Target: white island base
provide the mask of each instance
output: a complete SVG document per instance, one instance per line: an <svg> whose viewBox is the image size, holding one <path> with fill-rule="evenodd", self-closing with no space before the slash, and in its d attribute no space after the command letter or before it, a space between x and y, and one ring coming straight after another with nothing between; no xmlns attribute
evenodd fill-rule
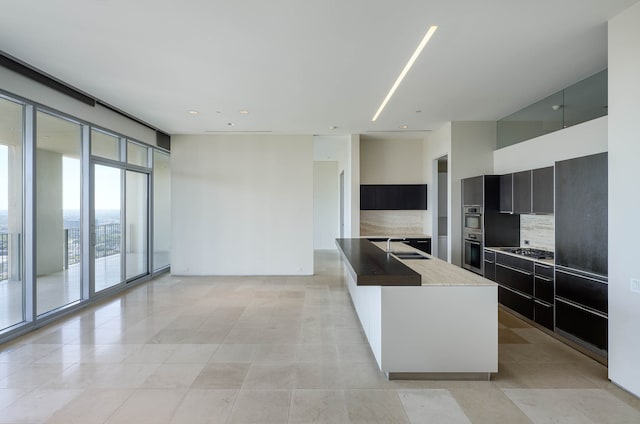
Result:
<svg viewBox="0 0 640 424"><path fill-rule="evenodd" d="M389 379L449 379L488 380L491 372L498 372L497 286L357 286L349 274L348 288L354 305L380 370L386 373Z"/></svg>

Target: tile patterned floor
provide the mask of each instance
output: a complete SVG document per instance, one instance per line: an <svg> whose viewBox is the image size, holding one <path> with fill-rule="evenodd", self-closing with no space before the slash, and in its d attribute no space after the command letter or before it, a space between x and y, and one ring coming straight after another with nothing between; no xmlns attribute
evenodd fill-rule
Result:
<svg viewBox="0 0 640 424"><path fill-rule="evenodd" d="M499 312L499 371L490 382L434 381L388 381L380 374L361 330L344 284L344 271L335 252L317 252L316 259L317 276L309 277L176 277L166 275L101 304L0 347L0 423L154 423L298 423L590 423L640 423L640 401L609 383L606 368L507 313Z"/></svg>

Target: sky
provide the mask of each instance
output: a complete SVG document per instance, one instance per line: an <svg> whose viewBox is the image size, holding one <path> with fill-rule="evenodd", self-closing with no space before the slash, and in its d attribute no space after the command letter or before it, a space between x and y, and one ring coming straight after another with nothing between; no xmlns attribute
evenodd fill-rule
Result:
<svg viewBox="0 0 640 424"><path fill-rule="evenodd" d="M95 184L96 202L95 206L97 210L111 209L120 209L120 170L99 165L95 165ZM63 210L80 210L80 193L81 187L80 182L81 172L79 159L67 157L63 157L63 185L62 195L63 197ZM8 159L8 147L0 144L0 210L8 210L8 170L9 166Z"/></svg>

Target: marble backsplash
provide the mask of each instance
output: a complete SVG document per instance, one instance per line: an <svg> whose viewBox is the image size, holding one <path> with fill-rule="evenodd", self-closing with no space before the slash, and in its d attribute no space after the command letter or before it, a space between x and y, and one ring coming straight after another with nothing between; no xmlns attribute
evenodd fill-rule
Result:
<svg viewBox="0 0 640 424"><path fill-rule="evenodd" d="M425 211L417 211L413 210L401 211L390 211L386 210L378 211L368 211L360 211L360 234L364 236L401 236L410 235L419 236L424 235L424 227Z"/></svg>
<svg viewBox="0 0 640 424"><path fill-rule="evenodd" d="M551 251L555 251L555 223L553 215L520 215L520 241L521 247L528 247L541 249ZM525 244L525 240L529 240L529 245Z"/></svg>

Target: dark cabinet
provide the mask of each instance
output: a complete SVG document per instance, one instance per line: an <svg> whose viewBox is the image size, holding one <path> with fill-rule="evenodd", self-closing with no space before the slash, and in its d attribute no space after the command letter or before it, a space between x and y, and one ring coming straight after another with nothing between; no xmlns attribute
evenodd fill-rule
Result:
<svg viewBox="0 0 640 424"><path fill-rule="evenodd" d="M566 269L556 269L555 275L556 283L556 328L580 340L601 350L607 350L608 294L608 285L606 280L582 274L578 271Z"/></svg>
<svg viewBox="0 0 640 424"><path fill-rule="evenodd" d="M462 189L463 205L484 205L484 176L476 176L478 177L467 178L462 180Z"/></svg>
<svg viewBox="0 0 640 424"><path fill-rule="evenodd" d="M427 210L427 184L409 184L407 185L361 185L360 190L360 210Z"/></svg>
<svg viewBox="0 0 640 424"><path fill-rule="evenodd" d="M554 214L554 167L547 167L538 169L519 172L500 176L500 211L504 213L527 214L533 213L548 214Z"/></svg>
<svg viewBox="0 0 640 424"><path fill-rule="evenodd" d="M512 209L515 214L526 214L531 213L531 171L525 171L521 172L513 173L513 205Z"/></svg>
<svg viewBox="0 0 640 424"><path fill-rule="evenodd" d="M495 268L496 270L495 261L496 252L488 250L484 250L484 277L490 280L495 281Z"/></svg>
<svg viewBox="0 0 640 424"><path fill-rule="evenodd" d="M560 299L556 299L556 329L560 331L576 338L581 341L593 346L598 349L606 351L608 347L608 320L606 316L597 312L591 311L573 303Z"/></svg>
<svg viewBox="0 0 640 424"><path fill-rule="evenodd" d="M534 321L539 324L553 331L554 329L554 294L555 290L554 277L554 267L551 265L536 263L534 265Z"/></svg>
<svg viewBox="0 0 640 424"><path fill-rule="evenodd" d="M554 166L531 170L532 186L532 199L531 212L538 214L554 214Z"/></svg>
<svg viewBox="0 0 640 424"><path fill-rule="evenodd" d="M508 174L504 175L501 175L499 181L499 194L500 192L499 201L499 211L503 213L513 213L513 174Z"/></svg>
<svg viewBox="0 0 640 424"><path fill-rule="evenodd" d="M500 253L495 253L495 280L499 285L499 302L503 305L518 313L551 330L554 330L554 291L553 266L536 262L529 259L517 257ZM485 267L488 265L485 257Z"/></svg>
<svg viewBox="0 0 640 424"><path fill-rule="evenodd" d="M556 265L600 275L606 276L608 271L608 174L607 152L558 162L555 167L555 221Z"/></svg>
<svg viewBox="0 0 640 424"><path fill-rule="evenodd" d="M495 263L496 263L495 272L495 281L502 286L529 296L533 296L533 262L529 260L515 257L508 255L497 253Z"/></svg>
<svg viewBox="0 0 640 424"><path fill-rule="evenodd" d="M554 331L554 304L545 302L534 299L534 321L539 324L550 330Z"/></svg>
<svg viewBox="0 0 640 424"><path fill-rule="evenodd" d="M534 314L534 301L532 296L526 295L514 290L499 285L498 290L498 299L499 303L516 312L529 319L533 320Z"/></svg>
<svg viewBox="0 0 640 424"><path fill-rule="evenodd" d="M554 272L554 267L550 265L543 265L535 262L534 269L534 296L537 300L551 304L553 304L555 295Z"/></svg>
<svg viewBox="0 0 640 424"><path fill-rule="evenodd" d="M496 265L495 275L496 279L495 281L501 285L532 296L533 294L533 273L508 266L498 262Z"/></svg>
<svg viewBox="0 0 640 424"><path fill-rule="evenodd" d="M408 238L402 242L410 246L429 254L431 254L431 238Z"/></svg>
<svg viewBox="0 0 640 424"><path fill-rule="evenodd" d="M602 313L607 314L608 310L608 284L603 280L579 274L573 270L556 269L556 296Z"/></svg>

